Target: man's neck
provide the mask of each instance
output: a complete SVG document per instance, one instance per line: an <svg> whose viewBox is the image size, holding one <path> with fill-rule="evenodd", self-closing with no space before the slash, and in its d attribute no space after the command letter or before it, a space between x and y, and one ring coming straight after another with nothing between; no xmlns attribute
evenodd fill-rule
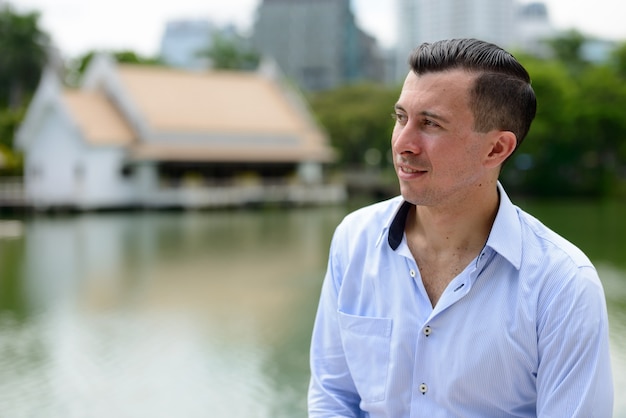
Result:
<svg viewBox="0 0 626 418"><path fill-rule="evenodd" d="M415 206L408 216L406 226L406 233L409 238L418 249L422 247L437 252L460 251L479 252L484 246L496 216L499 204L498 192L495 188L481 195L465 201L461 204L452 204L434 207L420 206Z"/></svg>
<svg viewBox="0 0 626 418"><path fill-rule="evenodd" d="M486 194L478 199L467 199L463 205L458 204L438 207L416 206L409 213L406 221L405 230L408 246L419 268L422 282L433 307L434 307L450 282L461 273L472 260L480 253L486 242L497 213L499 199L497 189L493 188L493 194Z"/></svg>

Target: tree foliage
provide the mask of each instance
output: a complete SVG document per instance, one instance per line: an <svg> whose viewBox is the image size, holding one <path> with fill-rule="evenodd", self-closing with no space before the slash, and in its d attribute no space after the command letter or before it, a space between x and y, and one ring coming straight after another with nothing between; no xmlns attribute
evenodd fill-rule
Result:
<svg viewBox="0 0 626 418"><path fill-rule="evenodd" d="M14 109L8 107L0 108L0 175L16 175L20 173L22 163L22 159L20 155L14 151L13 146L14 133L23 119L26 107L22 106Z"/></svg>
<svg viewBox="0 0 626 418"><path fill-rule="evenodd" d="M68 64L66 80L70 85L77 85L81 77L95 56L102 52L110 55L119 63L123 63L149 65L158 65L161 63L159 59L155 58L142 56L131 50L105 51L92 50L71 60Z"/></svg>
<svg viewBox="0 0 626 418"><path fill-rule="evenodd" d="M0 3L0 174L6 174L13 175L20 171L22 162L21 158L13 149L14 133L21 122L26 109L37 86L48 58L49 36L39 28L39 14L35 12L21 14L14 11L10 5Z"/></svg>
<svg viewBox="0 0 626 418"><path fill-rule="evenodd" d="M610 59L610 64L612 67L623 80L626 80L626 41L613 50Z"/></svg>
<svg viewBox="0 0 626 418"><path fill-rule="evenodd" d="M364 165L368 151L377 150L380 156L384 156L388 154L393 122L390 116L399 94L399 88L391 88L373 84L358 84L345 86L329 91L316 93L310 97L311 106L320 123L328 132L333 146L340 151L340 164L352 166ZM381 165L386 165L386 158L381 158Z"/></svg>
<svg viewBox="0 0 626 418"><path fill-rule="evenodd" d="M575 29L572 29L545 41L551 49L556 60L566 65L569 70L575 73L577 73L583 70L587 67L588 63L584 58L582 53L584 45L587 40L585 36Z"/></svg>
<svg viewBox="0 0 626 418"><path fill-rule="evenodd" d="M215 32L211 38L211 45L207 50L199 51L198 55L210 58L213 69L234 70L253 70L258 66L260 59L260 55L245 42L242 38L235 36L225 36Z"/></svg>
<svg viewBox="0 0 626 418"><path fill-rule="evenodd" d="M39 13L35 12L23 14L16 13L9 5L0 4L0 107L8 107L15 110L24 105L38 84L43 68L47 61L47 50L49 43L49 36L39 28Z"/></svg>
<svg viewBox="0 0 626 418"><path fill-rule="evenodd" d="M532 84L538 98L538 112L527 138L503 173L504 179L514 187L516 191L528 194L544 196L570 196L574 195L596 197L624 193L626 182L626 90L626 80L617 67L610 62L601 66L588 63L583 66L573 63L576 71L572 71L572 63L561 60L542 61L526 58L521 60L533 78ZM623 46L615 50L620 51Z"/></svg>

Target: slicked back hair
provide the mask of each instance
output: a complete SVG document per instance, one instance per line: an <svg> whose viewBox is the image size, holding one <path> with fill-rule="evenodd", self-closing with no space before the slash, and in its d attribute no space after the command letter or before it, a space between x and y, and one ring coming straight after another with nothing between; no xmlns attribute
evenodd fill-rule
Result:
<svg viewBox="0 0 626 418"><path fill-rule="evenodd" d="M418 75L429 73L460 69L477 74L474 84L470 89L470 107L474 116L474 129L478 132L488 132L495 129L510 131L516 135L517 143L516 150L526 136L536 112L536 97L530 83L530 76L523 66L508 52L494 44L474 39L453 39L421 44L413 51L409 59L410 68Z"/></svg>

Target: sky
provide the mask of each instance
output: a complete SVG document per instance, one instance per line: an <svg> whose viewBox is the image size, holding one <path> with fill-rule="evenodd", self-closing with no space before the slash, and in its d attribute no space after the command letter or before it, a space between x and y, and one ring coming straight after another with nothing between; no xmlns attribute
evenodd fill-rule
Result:
<svg viewBox="0 0 626 418"><path fill-rule="evenodd" d="M244 31L251 29L255 12L260 0L176 0L172 1L154 0L0 0L11 4L20 12L37 10L41 13L40 22L42 29L49 33L64 57L72 58L91 50L116 50L129 49L146 56L154 56L158 54L161 37L167 21L174 19L209 19L219 25L233 23ZM618 40L626 40L626 3L622 0L543 0L548 7L553 24L560 29L576 28L585 34ZM361 28L377 38L383 47L392 47L396 39L395 26L395 0L352 0L354 13ZM524 3L530 0L520 0Z"/></svg>

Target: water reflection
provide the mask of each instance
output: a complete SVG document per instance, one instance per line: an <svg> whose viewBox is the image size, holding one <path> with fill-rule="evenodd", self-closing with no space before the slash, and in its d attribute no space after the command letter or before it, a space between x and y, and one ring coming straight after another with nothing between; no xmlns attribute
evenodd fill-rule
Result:
<svg viewBox="0 0 626 418"><path fill-rule="evenodd" d="M0 411L11 411L10 416L83 417L197 417L284 417L305 416L303 396L306 386L308 339L332 226L343 212L334 208L323 210L217 213L102 215L34 219L27 222L23 240L1 241L0 253L17 255L23 269L11 279L16 287L14 302L4 304L0 332ZM1 262L12 262L1 255Z"/></svg>
<svg viewBox="0 0 626 418"><path fill-rule="evenodd" d="M0 238L0 411L10 417L172 417L305 417L305 394L308 381L308 350L309 338L332 231L348 208L317 209L217 212L99 214L25 219L18 234ZM607 292L611 323L613 356L617 394L626 383L626 269L621 259L599 258L597 264ZM626 418L626 403L616 395L616 418ZM606 247L604 240L587 238L586 242L600 242ZM544 209L542 216L550 216L550 209ZM584 248L597 257L597 250Z"/></svg>
<svg viewBox="0 0 626 418"><path fill-rule="evenodd" d="M614 410L616 411L615 418L626 418L626 398L622 396L626 387L626 270L620 270L611 264L600 262L597 267L602 280L606 295L609 313L609 320L611 339L612 364L614 372L615 406Z"/></svg>

